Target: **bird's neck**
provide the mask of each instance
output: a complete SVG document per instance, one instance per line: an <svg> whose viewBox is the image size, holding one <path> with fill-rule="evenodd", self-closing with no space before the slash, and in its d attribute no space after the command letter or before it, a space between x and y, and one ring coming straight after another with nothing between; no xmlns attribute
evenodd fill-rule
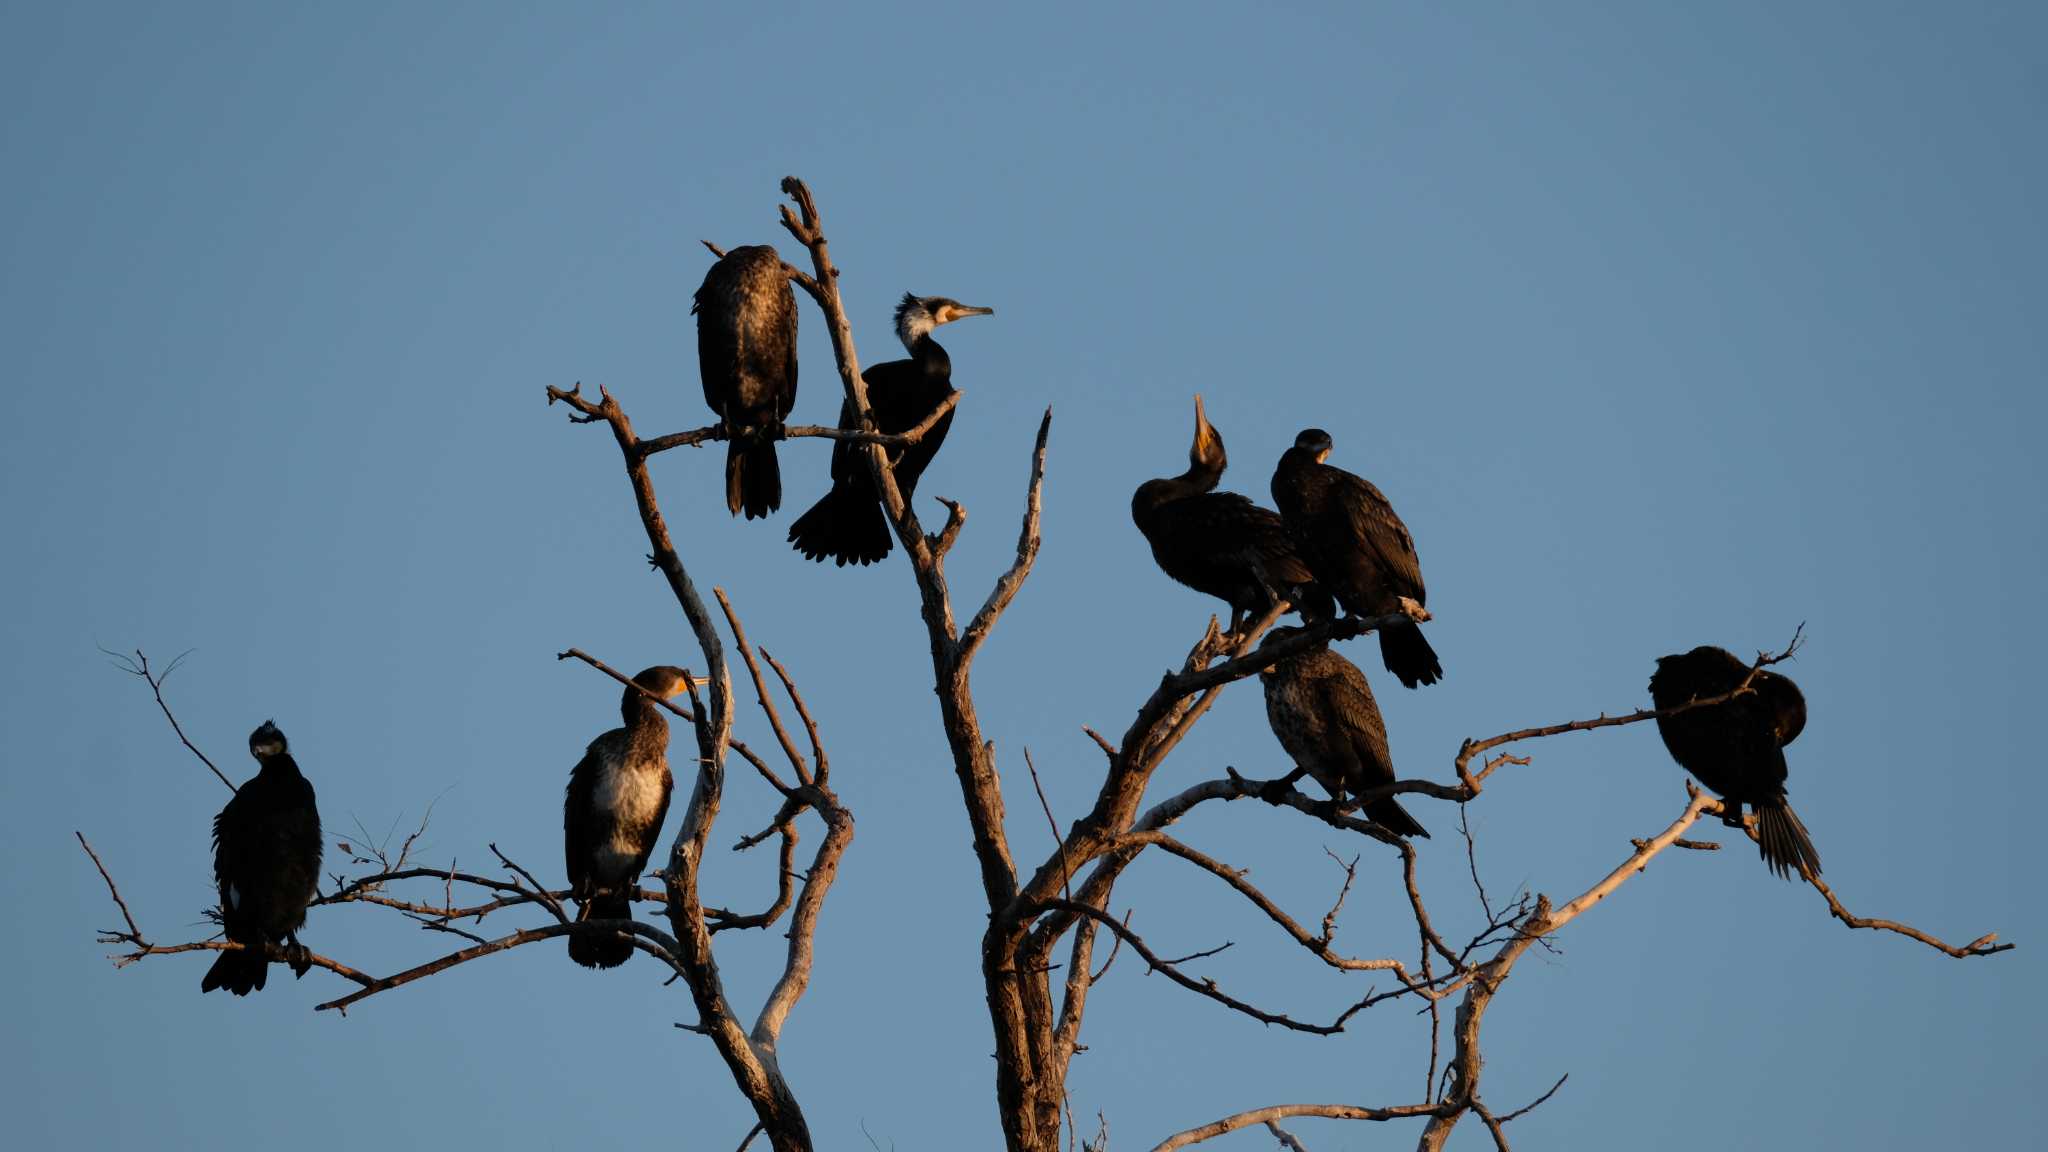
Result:
<svg viewBox="0 0 2048 1152"><path fill-rule="evenodd" d="M950 374L950 357L946 350L931 336L929 326L913 326L900 333L903 342L912 359L922 367L927 374L948 378Z"/></svg>
<svg viewBox="0 0 2048 1152"><path fill-rule="evenodd" d="M663 709L651 699L636 690L628 690L622 702L622 714L625 727L629 735L636 740L658 738L665 742L668 731L668 724Z"/></svg>
<svg viewBox="0 0 2048 1152"><path fill-rule="evenodd" d="M1134 506L1141 509L1154 508L1214 490L1220 481L1222 469L1204 465L1193 465L1179 476L1155 479L1141 486L1134 498Z"/></svg>
<svg viewBox="0 0 2048 1152"><path fill-rule="evenodd" d="M299 778L301 774L292 756L287 752L263 758L259 761L260 765L259 777L267 777L275 779L284 779Z"/></svg>

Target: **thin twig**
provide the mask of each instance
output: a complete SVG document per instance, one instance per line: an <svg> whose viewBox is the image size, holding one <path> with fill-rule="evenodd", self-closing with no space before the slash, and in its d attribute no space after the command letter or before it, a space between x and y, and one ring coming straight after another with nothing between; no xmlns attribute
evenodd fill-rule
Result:
<svg viewBox="0 0 2048 1152"><path fill-rule="evenodd" d="M152 674L146 654L141 648L136 648L133 661L124 655L102 648L101 652L119 661L124 670L145 680L149 685L158 706L182 744L196 757L232 792L238 791L237 787L187 736L163 696L162 686L190 652L182 653L160 674Z"/></svg>

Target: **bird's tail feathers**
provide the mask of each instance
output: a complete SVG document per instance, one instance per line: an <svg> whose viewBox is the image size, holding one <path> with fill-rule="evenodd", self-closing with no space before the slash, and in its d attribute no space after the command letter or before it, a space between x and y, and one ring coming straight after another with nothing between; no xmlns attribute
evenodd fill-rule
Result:
<svg viewBox="0 0 2048 1152"><path fill-rule="evenodd" d="M568 949L571 960L585 967L603 969L618 967L631 958L633 946L630 940L621 936L596 933L575 933L568 938ZM586 900L579 906L576 921L629 919L631 915L630 899L625 893L600 893Z"/></svg>
<svg viewBox="0 0 2048 1152"><path fill-rule="evenodd" d="M866 484L835 484L831 490L791 525L787 537L793 547L809 559L820 562L830 558L841 567L851 563L865 565L885 559L893 547L889 524L878 499Z"/></svg>
<svg viewBox="0 0 2048 1152"><path fill-rule="evenodd" d="M1388 797L1365 806L1363 811L1372 822L1400 836L1430 838L1430 833L1402 808L1395 797Z"/></svg>
<svg viewBox="0 0 2048 1152"><path fill-rule="evenodd" d="M1789 805L1781 800L1773 804L1757 804L1756 809L1759 853L1773 872L1785 879L1797 879L1802 870L1816 877L1821 873L1820 859L1803 824Z"/></svg>
<svg viewBox="0 0 2048 1152"><path fill-rule="evenodd" d="M780 507L781 485L775 441L767 435L740 433L728 441L726 474L728 509L734 515L743 513L747 519L764 518Z"/></svg>
<svg viewBox="0 0 2048 1152"><path fill-rule="evenodd" d="M245 996L252 991L264 988L266 983L268 962L265 952L259 947L254 946L221 952L202 980L202 993L224 988L237 996Z"/></svg>
<svg viewBox="0 0 2048 1152"><path fill-rule="evenodd" d="M1406 687L1412 689L1420 685L1433 685L1441 679L1443 672L1438 657L1418 626L1411 624L1397 624L1378 631L1384 666Z"/></svg>

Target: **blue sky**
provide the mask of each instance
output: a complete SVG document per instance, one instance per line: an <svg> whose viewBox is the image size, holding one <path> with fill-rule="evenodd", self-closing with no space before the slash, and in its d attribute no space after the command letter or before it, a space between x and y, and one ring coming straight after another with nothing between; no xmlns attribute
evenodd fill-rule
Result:
<svg viewBox="0 0 2048 1152"><path fill-rule="evenodd" d="M1712 642L1746 653L1809 634L1795 664L1813 719L1792 753L1791 794L1848 905L1960 940L1998 929L2021 950L1967 963L1831 922L1813 892L1774 880L1747 848L1663 860L1521 967L1487 1019L1487 1098L1513 1108L1570 1072L1567 1088L1513 1131L1526 1147L2019 1146L2042 1128L2036 816L2048 798L2032 765L2044 622L2041 427L2048 293L2040 10L2021 5L1741 5L1194 6L1166 12L1045 4L1018 11L795 4L740 14L671 6L86 7L0 8L0 352L14 396L0 457L5 494L4 901L21 943L7 952L0 1099L23 1146L230 1143L290 1132L299 1145L572 1147L683 1136L688 1147L735 1146L751 1120L707 1042L670 1027L692 1010L647 961L598 977L537 946L374 1000L345 1020L309 1012L340 985L317 974L236 1003L196 992L204 961L176 956L114 973L91 935L115 917L71 830L91 836L153 936L197 938L208 891L207 823L225 796L95 646L193 654L170 688L188 731L237 777L247 730L271 716L291 735L333 831L409 824L433 801L428 856L485 869L488 843L558 876L560 788L585 741L614 721L614 687L553 653L574 644L623 667L697 660L645 549L610 439L542 406L546 384L608 384L647 434L703 424L687 301L709 260L697 241L778 243L776 180L800 173L819 195L864 359L889 358L888 308L905 289L997 307L947 339L966 400L922 492L963 499L973 515L949 566L959 601L977 604L1011 548L1036 414L1054 406L1043 559L976 669L982 718L1000 750L1020 857L1049 848L1019 754L1031 747L1062 823L1085 810L1101 767L1079 724L1116 732L1215 607L1158 574L1126 513L1136 483L1181 468L1198 390L1232 451L1231 487L1263 498L1272 461L1305 424L1333 431L1337 462L1378 482L1418 537L1447 681L1411 694L1374 675L1403 773L1445 779L1460 739L1640 705L1654 656ZM664 455L654 471L695 579L730 590L750 629L807 688L859 829L821 926L817 979L784 1034L783 1062L824 1147L985 1148L998 1142L975 954L983 917L907 572L803 564L782 533L825 480L824 446L783 449L790 506L766 526L725 515L716 450ZM1073 1103L1132 1149L1229 1111L1287 1100L1406 1103L1422 1093L1425 1026L1391 1005L1334 1040L1271 1034L1121 962L1092 1001ZM1489 887L1575 894L1683 806L1682 775L1644 726L1537 743L1470 810ZM1329 1015L1359 990L1280 942L1206 878L1148 861L1116 903L1168 954L1237 942L1203 971L1286 1012ZM1411 937L1383 851L1241 804L1188 820L1184 833L1314 918L1335 890L1324 846L1366 851L1338 943L1360 954L1407 953ZM1157 788L1281 766L1254 688L1237 688L1161 771ZM397 971L446 944L365 909L317 914L307 942L368 971ZM1476 916L1449 807L1423 801L1425 891L1452 933ZM840 402L821 323L806 303L799 421L829 421ZM757 1005L781 940L720 941L735 998ZM706 885L713 901L765 901L768 859L718 857ZM1313 1148L1401 1146L1413 1132L1302 1122ZM736 775L716 842L756 828L773 806Z"/></svg>

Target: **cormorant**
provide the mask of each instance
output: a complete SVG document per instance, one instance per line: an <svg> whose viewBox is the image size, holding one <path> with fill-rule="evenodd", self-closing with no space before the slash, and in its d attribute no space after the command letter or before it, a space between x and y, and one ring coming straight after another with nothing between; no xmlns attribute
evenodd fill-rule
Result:
<svg viewBox="0 0 2048 1152"><path fill-rule="evenodd" d="M874 365L862 373L877 432L899 435L915 427L954 390L950 381L951 363L947 351L930 336L934 328L966 317L993 314L993 308L965 306L947 297L919 297L906 293L895 312L896 333L912 358ZM787 537L793 547L815 562L831 557L837 565L874 563L886 557L893 547L891 531L864 456L864 446L835 439L830 462L832 489L790 527ZM892 472L903 501L910 502L919 478L943 443L955 413L948 411L916 445L895 451ZM850 402L842 405L841 428L857 426Z"/></svg>
<svg viewBox="0 0 2048 1152"><path fill-rule="evenodd" d="M1214 491L1228 465L1222 437L1207 420L1200 395L1195 396L1195 436L1189 452L1189 468L1179 476L1149 480L1138 487L1132 499L1132 519L1150 545L1156 564L1171 578L1195 590L1220 598L1232 607L1231 630L1235 634L1245 616L1262 616L1277 598L1298 587L1313 588L1312 577L1278 515L1239 494Z"/></svg>
<svg viewBox="0 0 2048 1152"><path fill-rule="evenodd" d="M1280 460L1270 486L1275 503L1316 581L1353 616L1382 616L1400 612L1403 599L1422 607L1427 596L1412 537L1383 494L1368 480L1325 463L1333 445L1328 432L1313 428L1302 431ZM1407 687L1436 683L1443 674L1438 658L1416 624L1409 622L1378 629L1384 666Z"/></svg>
<svg viewBox="0 0 2048 1152"><path fill-rule="evenodd" d="M691 311L698 316L700 372L706 402L719 417L728 437L726 482L728 511L751 519L765 517L781 505L781 485L775 443L796 396L798 382L797 307L779 255L772 246L735 247L710 268L695 295Z"/></svg>
<svg viewBox="0 0 2048 1152"><path fill-rule="evenodd" d="M1326 645L1284 659L1260 673L1271 729L1291 758L1341 804L1346 797L1395 782L1383 720L1364 674L1352 663ZM1364 806L1368 819L1396 835L1429 837L1429 833L1391 796ZM1267 644L1298 633L1299 628L1277 627L1268 634Z"/></svg>
<svg viewBox="0 0 2048 1152"><path fill-rule="evenodd" d="M1658 731L1673 759L1727 802L1724 822L1740 828L1744 802L1755 808L1760 856L1782 878L1790 879L1802 868L1817 876L1821 871L1819 857L1804 826L1787 802L1785 785L1789 769L1782 749L1796 738L1805 725L1805 701L1792 680L1768 670L1759 670L1749 692L1722 703L1657 718ZM1750 666L1728 650L1701 645L1685 654L1660 657L1648 687L1659 711L1730 693L1749 675Z"/></svg>
<svg viewBox="0 0 2048 1152"><path fill-rule="evenodd" d="M579 905L576 920L628 919L640 876L661 832L674 783L666 759L670 729L661 709L635 686L624 689L621 707L625 725L594 738L571 773L564 802L565 860L571 890ZM634 948L626 937L575 933L568 938L568 954L576 963L593 968L614 968L629 959ZM688 673L674 666L654 666L637 673L633 681L665 701L687 690Z"/></svg>
<svg viewBox="0 0 2048 1152"><path fill-rule="evenodd" d="M226 937L243 948L221 952L202 980L202 993L223 987L239 997L266 986L269 944L285 944L295 973L301 977L311 965L295 935L316 892L323 847L314 791L290 755L285 735L269 720L250 735L250 752L261 766L258 774L244 783L214 820L215 873L220 899L220 918Z"/></svg>

